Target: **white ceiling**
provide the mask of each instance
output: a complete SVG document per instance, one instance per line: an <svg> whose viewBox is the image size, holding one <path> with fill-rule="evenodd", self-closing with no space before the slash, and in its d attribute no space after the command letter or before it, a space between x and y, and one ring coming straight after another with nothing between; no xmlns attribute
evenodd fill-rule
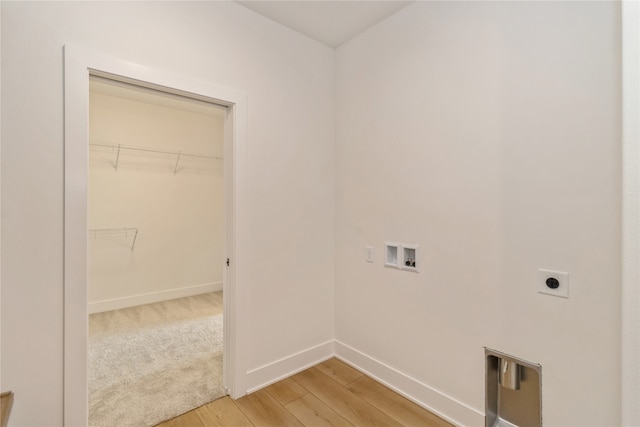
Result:
<svg viewBox="0 0 640 427"><path fill-rule="evenodd" d="M375 1L363 0L341 0L274 1L270 0L254 1L244 1L236 0L236 2L260 14L292 29L308 36L330 47L336 47L347 41L411 3L413 1L391 0L379 0Z"/></svg>

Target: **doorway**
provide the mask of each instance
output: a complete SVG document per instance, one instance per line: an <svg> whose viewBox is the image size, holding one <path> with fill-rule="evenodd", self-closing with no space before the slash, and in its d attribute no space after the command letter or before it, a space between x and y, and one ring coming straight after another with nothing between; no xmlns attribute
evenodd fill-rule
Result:
<svg viewBox="0 0 640 427"><path fill-rule="evenodd" d="M225 252L226 265L223 272L225 317L224 330L223 382L226 393L234 399L246 394L245 311L246 287L242 268L246 250L246 176L247 108L246 95L238 91L174 73L147 67L74 46L65 46L65 105L64 260L64 382L63 410L65 427L88 425L87 353L88 347L88 327L87 250L89 237L87 212L88 162L89 77L94 76L207 102L226 107L224 126L224 148Z"/></svg>
<svg viewBox="0 0 640 427"><path fill-rule="evenodd" d="M89 380L89 424L97 426L128 425L154 425L224 396L222 356L223 350L223 306L222 302L224 259L224 179L223 168L225 107L208 102L91 75L89 95L88 249L88 296L89 330L88 366Z"/></svg>

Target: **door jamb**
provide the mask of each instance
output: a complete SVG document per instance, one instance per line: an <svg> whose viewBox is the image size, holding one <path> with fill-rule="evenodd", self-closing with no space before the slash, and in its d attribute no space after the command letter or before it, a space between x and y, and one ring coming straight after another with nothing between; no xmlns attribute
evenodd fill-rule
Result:
<svg viewBox="0 0 640 427"><path fill-rule="evenodd" d="M640 119L640 4L636 1L622 1L622 148L623 184L622 193L622 247L621 334L621 426L640 426Z"/></svg>

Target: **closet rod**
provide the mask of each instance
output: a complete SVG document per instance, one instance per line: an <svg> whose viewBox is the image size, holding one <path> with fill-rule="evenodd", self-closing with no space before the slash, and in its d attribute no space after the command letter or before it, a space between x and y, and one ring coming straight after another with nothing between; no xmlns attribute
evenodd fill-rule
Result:
<svg viewBox="0 0 640 427"><path fill-rule="evenodd" d="M124 145L120 144L111 144L89 143L90 146L109 148L116 150L127 150L153 153L169 155L184 156L200 158L215 159L220 159L221 161L222 157L205 155L201 154L187 153L179 151L170 151L153 149L141 147L129 146Z"/></svg>

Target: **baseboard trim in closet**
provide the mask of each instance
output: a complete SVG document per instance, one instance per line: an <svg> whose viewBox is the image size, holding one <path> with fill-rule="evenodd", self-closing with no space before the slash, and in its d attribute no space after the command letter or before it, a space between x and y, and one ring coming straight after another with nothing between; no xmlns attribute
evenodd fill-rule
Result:
<svg viewBox="0 0 640 427"><path fill-rule="evenodd" d="M484 413L471 407L448 395L370 356L343 343L335 341L335 353L336 357L360 371L373 378L422 407L457 426L475 426L484 425Z"/></svg>
<svg viewBox="0 0 640 427"><path fill-rule="evenodd" d="M210 292L214 292L223 290L223 282L212 282L193 286L143 294L107 300L92 302L88 303L88 312L91 314L131 307L146 304L154 303L169 300L197 295Z"/></svg>

